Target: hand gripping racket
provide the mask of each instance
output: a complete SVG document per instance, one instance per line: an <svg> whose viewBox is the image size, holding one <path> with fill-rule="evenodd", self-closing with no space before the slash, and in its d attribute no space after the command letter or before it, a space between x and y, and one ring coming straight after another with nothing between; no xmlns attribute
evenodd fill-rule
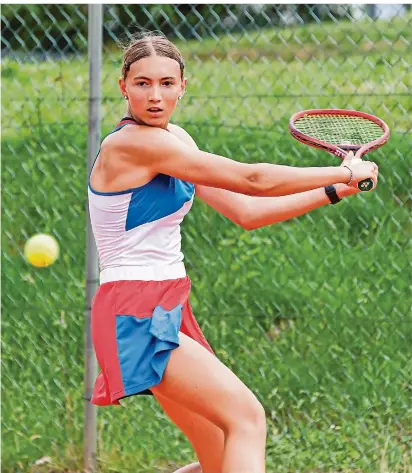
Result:
<svg viewBox="0 0 412 473"><path fill-rule="evenodd" d="M299 141L309 146L324 150L343 159L347 156L349 151L356 152L360 150L360 157L382 146L388 141L390 132L388 126L380 119L367 113L350 110L334 109L315 109L298 112L291 117L289 123L289 129L292 136ZM367 179L357 183L360 191L370 191L373 187L373 179Z"/></svg>

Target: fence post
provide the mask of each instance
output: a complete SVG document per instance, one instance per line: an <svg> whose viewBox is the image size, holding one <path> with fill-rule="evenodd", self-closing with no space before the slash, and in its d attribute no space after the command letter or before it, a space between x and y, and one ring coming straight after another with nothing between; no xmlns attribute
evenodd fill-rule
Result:
<svg viewBox="0 0 412 473"><path fill-rule="evenodd" d="M377 10L375 4L366 4L366 12L369 17L374 20L376 19Z"/></svg>
<svg viewBox="0 0 412 473"><path fill-rule="evenodd" d="M91 338L91 304L98 285L98 264L97 251L90 222L88 204L86 204L87 226L86 301L86 308L85 317L86 321L85 334L85 418L84 441L84 472L89 473L94 473L96 469L96 420L97 416L96 407L89 402L97 372L96 360ZM103 23L103 6L98 4L88 4L88 45L89 79L88 154L88 177L91 167L100 147L100 121L101 87L102 43Z"/></svg>

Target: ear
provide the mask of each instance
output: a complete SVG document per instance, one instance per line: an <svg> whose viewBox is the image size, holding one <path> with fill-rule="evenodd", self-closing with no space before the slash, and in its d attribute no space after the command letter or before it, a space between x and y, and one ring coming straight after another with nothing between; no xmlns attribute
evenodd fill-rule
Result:
<svg viewBox="0 0 412 473"><path fill-rule="evenodd" d="M127 95L126 90L126 85L124 80L123 77L120 77L118 81L119 85L119 88L121 93L123 97L126 95Z"/></svg>
<svg viewBox="0 0 412 473"><path fill-rule="evenodd" d="M181 89L181 94L182 96L185 92L185 91L187 84L187 78L184 78L182 82Z"/></svg>

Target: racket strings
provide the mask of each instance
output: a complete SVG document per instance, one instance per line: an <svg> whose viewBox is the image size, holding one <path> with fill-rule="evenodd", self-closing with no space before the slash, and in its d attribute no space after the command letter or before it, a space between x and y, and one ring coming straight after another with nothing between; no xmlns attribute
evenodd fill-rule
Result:
<svg viewBox="0 0 412 473"><path fill-rule="evenodd" d="M294 125L300 132L308 136L336 145L341 144L362 145L378 139L384 134L383 129L373 121L360 117L345 115L339 115L322 114L318 115L308 115L297 119Z"/></svg>

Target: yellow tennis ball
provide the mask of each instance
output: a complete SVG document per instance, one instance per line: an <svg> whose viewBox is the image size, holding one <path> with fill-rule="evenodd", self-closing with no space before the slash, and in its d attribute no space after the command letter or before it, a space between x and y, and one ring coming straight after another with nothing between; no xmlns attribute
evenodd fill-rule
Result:
<svg viewBox="0 0 412 473"><path fill-rule="evenodd" d="M59 255L59 246L56 239L53 236L45 234L37 234L28 239L24 248L24 254L27 261L35 267L46 267L54 263Z"/></svg>

